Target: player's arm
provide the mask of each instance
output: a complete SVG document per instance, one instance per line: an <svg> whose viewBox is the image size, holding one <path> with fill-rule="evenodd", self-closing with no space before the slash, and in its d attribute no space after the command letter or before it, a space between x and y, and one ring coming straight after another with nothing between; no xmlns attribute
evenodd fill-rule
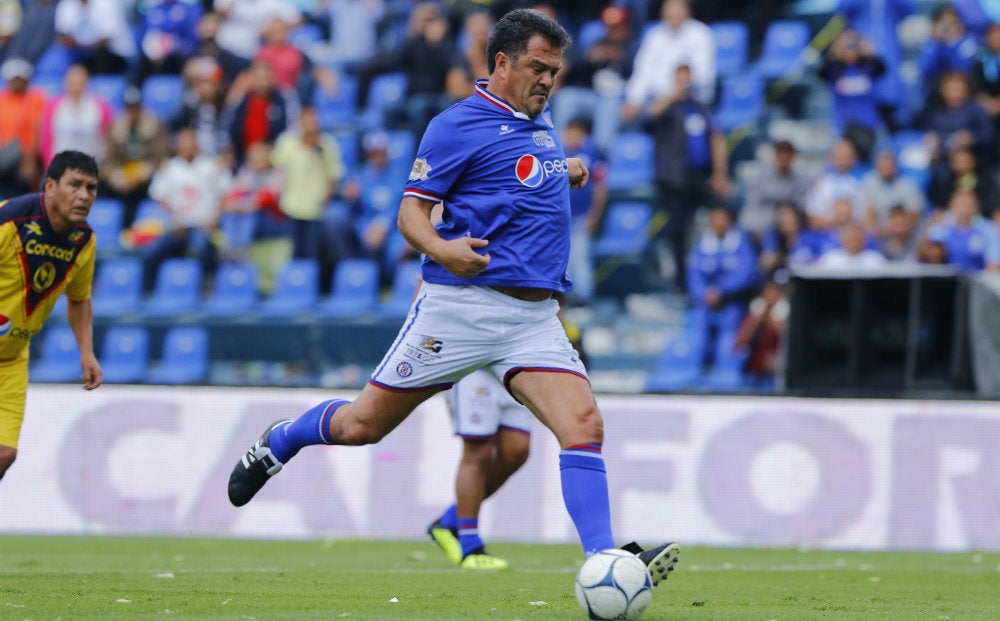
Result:
<svg viewBox="0 0 1000 621"><path fill-rule="evenodd" d="M81 301L74 301L67 298L67 319L73 331L80 353L80 362L84 387L87 391L99 387L102 383L102 370L93 349L93 316L91 300L89 298Z"/></svg>
<svg viewBox="0 0 1000 621"><path fill-rule="evenodd" d="M462 237L451 240L445 240L439 235L432 222L432 210L437 203L423 200L410 196L404 196L400 206L397 222L399 230L406 240L418 251L424 254L456 276L463 278L471 278L482 272L490 262L490 254L480 254L475 250L487 246L487 240L470 237Z"/></svg>

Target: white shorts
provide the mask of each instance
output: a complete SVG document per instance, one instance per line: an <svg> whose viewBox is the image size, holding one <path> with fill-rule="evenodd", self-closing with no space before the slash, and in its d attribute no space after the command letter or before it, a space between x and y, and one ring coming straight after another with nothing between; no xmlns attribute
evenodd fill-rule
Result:
<svg viewBox="0 0 1000 621"><path fill-rule="evenodd" d="M507 385L511 377L521 370L564 372L572 373L587 379L586 370L578 354L572 346L557 315L558 303L551 299L537 302L518 300L487 287L441 285L424 282L393 344L371 376L370 383L389 390L406 391L432 388L447 389L476 369L487 368Z"/></svg>
<svg viewBox="0 0 1000 621"><path fill-rule="evenodd" d="M487 370L478 370L467 376L455 385L448 395L448 403L456 435L466 438L486 438L496 435L501 427L526 433L530 433L533 416L527 408L516 401L506 390L500 381Z"/></svg>

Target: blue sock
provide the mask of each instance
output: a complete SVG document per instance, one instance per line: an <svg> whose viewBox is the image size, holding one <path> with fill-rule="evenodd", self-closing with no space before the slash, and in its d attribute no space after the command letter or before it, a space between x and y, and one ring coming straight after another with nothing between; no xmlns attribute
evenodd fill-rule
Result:
<svg viewBox="0 0 1000 621"><path fill-rule="evenodd" d="M463 558L471 552L485 546L479 535L478 530L478 518L458 518L458 528L459 540L462 550Z"/></svg>
<svg viewBox="0 0 1000 621"><path fill-rule="evenodd" d="M611 524L610 505L606 472L600 444L587 444L568 447L560 452L560 464L563 499L568 512L576 527L585 554L589 555L598 551L615 547Z"/></svg>
<svg viewBox="0 0 1000 621"><path fill-rule="evenodd" d="M319 404L306 412L296 420L289 424L276 428L269 437L268 442L272 452L278 461L285 463L297 454L300 449L306 446L320 444L334 444L333 439L329 437L329 426L330 420L338 408L349 402L342 400L330 400Z"/></svg>
<svg viewBox="0 0 1000 621"><path fill-rule="evenodd" d="M458 526L457 508L455 504L452 504L440 517L438 520L442 526L452 530L457 530Z"/></svg>

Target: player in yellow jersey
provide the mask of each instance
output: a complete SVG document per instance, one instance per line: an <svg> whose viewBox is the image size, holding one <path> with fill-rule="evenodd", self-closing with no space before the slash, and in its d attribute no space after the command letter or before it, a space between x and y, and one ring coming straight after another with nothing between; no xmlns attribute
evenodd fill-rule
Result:
<svg viewBox="0 0 1000 621"><path fill-rule="evenodd" d="M85 221L97 194L98 165L92 156L76 151L65 151L56 155L47 169L42 192L20 196L0 203L0 479L15 460L26 400L28 381L29 342L40 331L60 296L66 292L68 320L77 341L84 388L90 391L102 384L102 370L93 350L91 292L95 258L96 237Z"/></svg>

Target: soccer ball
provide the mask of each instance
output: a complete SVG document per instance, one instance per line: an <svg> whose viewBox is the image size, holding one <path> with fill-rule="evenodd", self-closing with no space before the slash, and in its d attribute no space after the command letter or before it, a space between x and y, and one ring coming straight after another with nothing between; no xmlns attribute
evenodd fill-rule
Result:
<svg viewBox="0 0 1000 621"><path fill-rule="evenodd" d="M652 580L646 565L634 554L618 549L608 549L596 553L589 557L577 574L575 585L575 595L580 606L590 619L603 621L618 620L630 621L638 618L652 600Z"/></svg>

